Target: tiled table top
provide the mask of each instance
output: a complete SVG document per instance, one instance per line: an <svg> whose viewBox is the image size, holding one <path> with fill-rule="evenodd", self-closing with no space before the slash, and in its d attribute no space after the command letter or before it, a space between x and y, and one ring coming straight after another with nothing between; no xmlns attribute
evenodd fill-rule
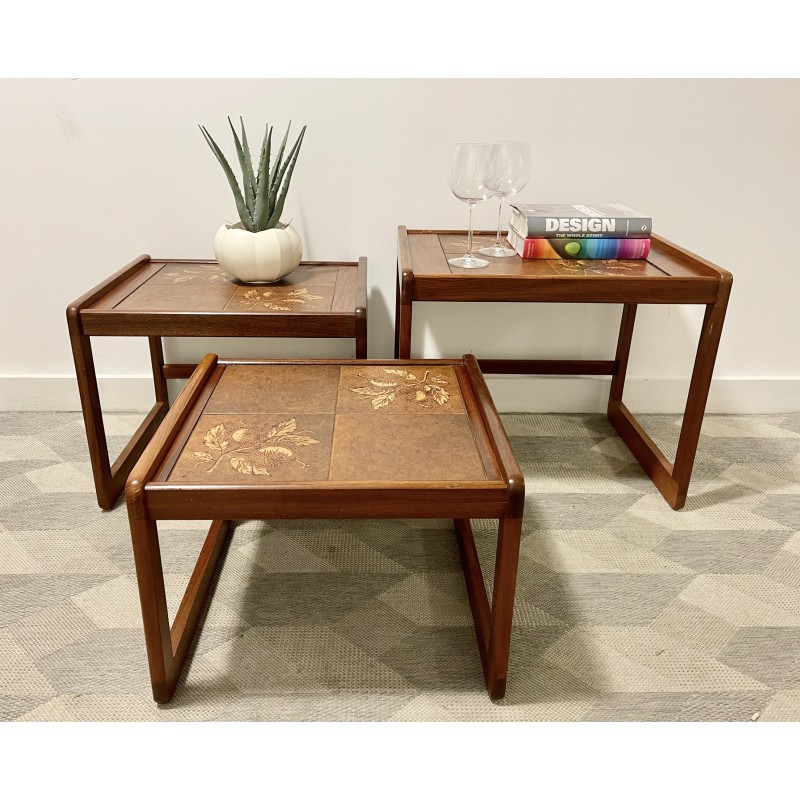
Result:
<svg viewBox="0 0 800 800"><path fill-rule="evenodd" d="M254 485L279 482L323 482L482 481L496 478L496 472L479 445L482 429L476 412L470 413L455 366L434 363L429 366L392 366L391 362L384 365L228 365L202 411L167 478L169 483Z"/></svg>
<svg viewBox="0 0 800 800"><path fill-rule="evenodd" d="M115 311L187 311L252 312L256 313L277 312L331 311L340 270L330 266L302 266L277 283L260 285L244 285L227 274L215 263L167 263L112 306Z"/></svg>

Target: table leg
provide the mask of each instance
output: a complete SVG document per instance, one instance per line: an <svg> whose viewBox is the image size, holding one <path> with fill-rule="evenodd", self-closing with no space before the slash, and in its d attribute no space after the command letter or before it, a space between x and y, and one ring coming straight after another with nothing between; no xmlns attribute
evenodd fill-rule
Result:
<svg viewBox="0 0 800 800"><path fill-rule="evenodd" d="M156 401L166 403L169 407L169 400L166 380L164 370L164 360L162 340L160 336L148 336Z"/></svg>
<svg viewBox="0 0 800 800"><path fill-rule="evenodd" d="M356 333L355 337L356 351L355 355L356 359L367 359L367 323L366 308L360 308L356 310Z"/></svg>
<svg viewBox="0 0 800 800"><path fill-rule="evenodd" d="M513 611L521 534L522 518L507 517L499 521L492 605L490 606L469 520L463 519L454 520L467 591L473 616L483 670L488 693L493 700L501 699L505 695L508 672Z"/></svg>
<svg viewBox="0 0 800 800"><path fill-rule="evenodd" d="M609 398L611 400L622 401L624 386L637 308L637 304L625 304L623 308L614 367Z"/></svg>
<svg viewBox="0 0 800 800"><path fill-rule="evenodd" d="M184 595L170 629L157 527L157 522L129 513L131 532L153 697L156 702L165 703L171 700L187 656L190 644L201 613L208 597L212 578L232 526L231 521L216 520L212 523Z"/></svg>
<svg viewBox="0 0 800 800"><path fill-rule="evenodd" d="M684 505L692 472L715 362L725 316L730 285L722 282L717 302L706 307L695 363L690 384L672 475L676 485L676 508L680 508Z"/></svg>
<svg viewBox="0 0 800 800"><path fill-rule="evenodd" d="M367 339L368 335L367 322L368 295L367 282L367 258L361 257L358 264L355 316L355 329L356 359L364 359L368 357Z"/></svg>
<svg viewBox="0 0 800 800"><path fill-rule="evenodd" d="M626 305L623 315L617 353L617 366L612 383L608 406L608 418L647 474L673 509L678 510L684 507L693 467L730 291L730 280L722 280L716 303L706 306L674 464L670 463L622 401L622 395L636 307Z"/></svg>
<svg viewBox="0 0 800 800"><path fill-rule="evenodd" d="M489 642L489 674L487 678L487 688L492 699L500 699L505 695L510 651L510 642L522 522L522 518L504 518L499 521L498 537L492 606L492 629Z"/></svg>
<svg viewBox="0 0 800 800"><path fill-rule="evenodd" d="M133 550L141 608L153 697L158 702L166 702L171 698L176 680L162 565L156 521L144 518L134 518L131 514L130 519Z"/></svg>
<svg viewBox="0 0 800 800"><path fill-rule="evenodd" d="M412 312L411 291L412 275L408 272L402 272L398 269L396 288L395 342L394 358L410 359L411 343L411 334Z"/></svg>
<svg viewBox="0 0 800 800"><path fill-rule="evenodd" d="M74 362L98 504L104 510L111 509L122 492L128 475L168 411L167 389L163 371L163 356L160 337L149 337L156 398L155 404L114 463L110 464L90 337L83 334L77 329L78 322L69 318L70 334Z"/></svg>
<svg viewBox="0 0 800 800"><path fill-rule="evenodd" d="M70 321L71 342L79 393L87 438L87 442L98 502L101 508L111 509L118 494L114 494L113 479L111 471L101 408L90 337L73 330L72 318Z"/></svg>

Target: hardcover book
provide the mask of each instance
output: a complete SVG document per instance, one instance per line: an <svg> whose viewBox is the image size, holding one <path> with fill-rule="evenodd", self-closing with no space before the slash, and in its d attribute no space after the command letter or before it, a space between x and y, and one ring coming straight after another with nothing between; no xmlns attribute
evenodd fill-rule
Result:
<svg viewBox="0 0 800 800"><path fill-rule="evenodd" d="M591 238L637 238L642 239L649 238L652 230L652 218L621 204L589 205L559 205L512 203L510 207L512 212L511 225L524 238L548 238L552 239L572 237Z"/></svg>
<svg viewBox="0 0 800 800"><path fill-rule="evenodd" d="M631 238L590 238L578 237L553 239L543 238L524 238L511 227L507 237L509 243L521 258L526 259L644 259L649 254L651 239Z"/></svg>

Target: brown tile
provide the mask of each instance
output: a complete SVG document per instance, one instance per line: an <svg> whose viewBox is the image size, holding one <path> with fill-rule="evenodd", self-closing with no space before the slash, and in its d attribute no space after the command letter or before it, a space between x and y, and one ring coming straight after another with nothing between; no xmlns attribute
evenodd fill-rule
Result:
<svg viewBox="0 0 800 800"><path fill-rule="evenodd" d="M336 417L330 476L331 481L430 481L485 480L486 476L474 441L466 415L426 415L422 414L386 415L347 414Z"/></svg>
<svg viewBox="0 0 800 800"><path fill-rule="evenodd" d="M476 269L472 268L465 268L449 265L451 274L456 275L486 276L491 275L520 277L524 276L553 275L554 271L546 260L523 260L515 256L498 258L486 257L476 253L476 257L489 261L489 265L485 267ZM464 255L463 251L455 255Z"/></svg>
<svg viewBox="0 0 800 800"><path fill-rule="evenodd" d="M438 237L443 251L448 257L460 256L466 253L468 245L468 235L441 235ZM491 235L475 234L473 237L473 252L485 247L494 246L496 239L496 235ZM505 242L503 237L501 237L501 245L508 246Z"/></svg>
<svg viewBox="0 0 800 800"><path fill-rule="evenodd" d="M596 275L629 277L651 275L664 275L661 271L642 260L594 259L570 260L550 260L556 273L560 275Z"/></svg>
<svg viewBox="0 0 800 800"><path fill-rule="evenodd" d="M221 311L237 289L233 283L221 282L217 284L206 283L185 283L177 285L155 284L146 283L119 303L114 309L122 311Z"/></svg>
<svg viewBox="0 0 800 800"><path fill-rule="evenodd" d="M340 367L336 366L314 366L292 365L258 366L228 366L204 410L208 413L326 413L333 414L335 410Z"/></svg>
<svg viewBox="0 0 800 800"><path fill-rule="evenodd" d="M275 287L289 286L294 287L304 286L311 287L318 287L327 286L333 288L337 280L338 268L329 266L301 266L279 281L269 285L270 288Z"/></svg>
<svg viewBox="0 0 800 800"><path fill-rule="evenodd" d="M342 366L337 408L338 414L351 413L381 415L412 414L416 417L431 414L464 414L465 409L453 367L441 366L419 367L395 367L388 366Z"/></svg>
<svg viewBox="0 0 800 800"><path fill-rule="evenodd" d="M332 306L333 287L301 287L270 285L237 286L236 292L225 307L224 311L250 311L256 313L289 313L323 311L330 311Z"/></svg>
<svg viewBox="0 0 800 800"><path fill-rule="evenodd" d="M252 415L226 415L206 414L201 416L167 480L176 482L199 483L212 481L216 484L251 484L297 481L326 481L328 476L334 416L330 415L292 415L288 414Z"/></svg>
<svg viewBox="0 0 800 800"><path fill-rule="evenodd" d="M228 274L216 263L207 264L201 263L168 263L146 282L150 284L166 284L173 285L213 283L224 283L237 282L234 278Z"/></svg>

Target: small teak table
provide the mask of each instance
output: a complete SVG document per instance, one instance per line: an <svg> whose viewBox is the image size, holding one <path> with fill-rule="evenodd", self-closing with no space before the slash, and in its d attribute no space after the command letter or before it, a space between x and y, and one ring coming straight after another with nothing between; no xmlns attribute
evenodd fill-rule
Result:
<svg viewBox="0 0 800 800"><path fill-rule="evenodd" d="M358 262L306 262L281 281L270 284L244 284L229 276L212 260L155 260L144 254L67 307L67 318L98 502L102 509L110 509L122 492L128 474L165 415L169 406L166 379L190 377L196 364L165 364L161 337L248 337L355 338L355 358L362 359L367 357L367 259L362 257ZM91 336L132 336L148 338L155 391L155 405L112 466L109 458L91 344Z"/></svg>
<svg viewBox="0 0 800 800"><path fill-rule="evenodd" d="M171 699L225 539L234 519L453 518L487 689L492 698L501 698L505 692L524 499L523 478L476 361L471 355L456 361L223 361L210 354L203 359L128 478L126 493L153 695L159 703ZM157 519L214 519L170 630L158 538ZM489 603L469 519L496 518L499 522L493 598Z"/></svg>
<svg viewBox="0 0 800 800"><path fill-rule="evenodd" d="M607 411L609 420L669 504L675 509L684 507L732 282L731 273L654 234L647 260L523 260L517 256L489 259L490 266L473 270L450 266L448 258L464 254L467 244L465 231L408 230L402 225L398 228L397 297L395 356L409 359L411 346L412 305L414 301L483 302L616 303L624 305L616 353L614 360L515 360L479 359L482 373L612 375ZM638 304L703 304L705 311L674 464L670 463L622 401L625 377ZM479 232L475 248L494 242L494 233Z"/></svg>

